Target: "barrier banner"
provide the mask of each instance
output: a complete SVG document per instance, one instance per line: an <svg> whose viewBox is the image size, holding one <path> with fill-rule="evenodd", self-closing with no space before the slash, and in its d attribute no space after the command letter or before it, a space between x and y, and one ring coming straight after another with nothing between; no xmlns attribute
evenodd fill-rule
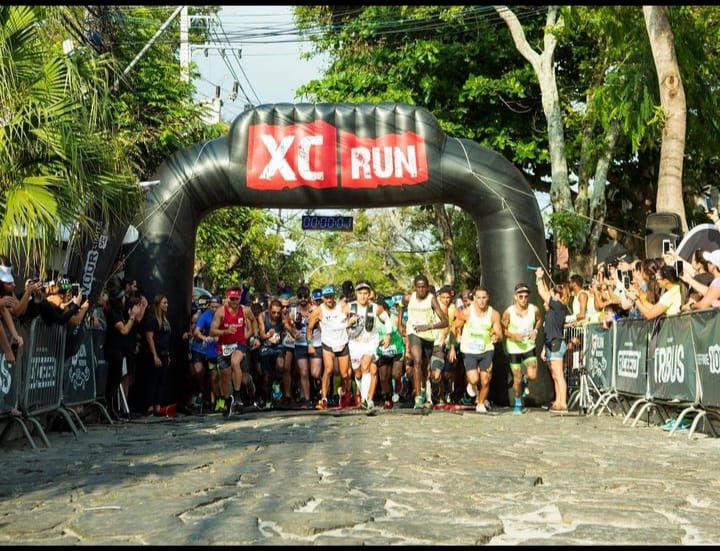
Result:
<svg viewBox="0 0 720 551"><path fill-rule="evenodd" d="M611 385L613 354L613 334L612 330L605 329L601 324L588 324L586 327L586 340L584 364L587 368L588 374L600 391L610 389Z"/></svg>
<svg viewBox="0 0 720 551"><path fill-rule="evenodd" d="M703 406L714 407L720 407L720 337L720 311L716 309L693 312L691 319L692 335L694 343L695 360L697 367L701 390L700 402Z"/></svg>
<svg viewBox="0 0 720 551"><path fill-rule="evenodd" d="M614 352L614 358L616 373L615 387L618 392L640 396L645 396L647 391L647 351L648 337L650 326L646 320L627 319L614 321L616 329L616 348Z"/></svg>
<svg viewBox="0 0 720 551"><path fill-rule="evenodd" d="M27 344L15 351L15 364L9 364L6 359L4 354L0 351L0 415L10 412L19 402L22 385L22 380L21 375L23 371L23 364L26 360L27 356ZM16 326L18 333L22 338L25 343L29 343L29 328L27 324L17 322Z"/></svg>
<svg viewBox="0 0 720 551"><path fill-rule="evenodd" d="M86 330L83 334L83 339L76 354L66 359L64 364L63 381L63 396L62 403L67 406L91 402L95 399L95 374L92 350L93 345L91 332Z"/></svg>
<svg viewBox="0 0 720 551"><path fill-rule="evenodd" d="M37 317L31 322L30 338L26 343L28 356L27 361L23 362L25 370L22 375L25 379L23 400L20 407L29 415L55 410L60 406L63 362L65 342L65 327L60 325L47 325L41 318Z"/></svg>
<svg viewBox="0 0 720 551"><path fill-rule="evenodd" d="M649 363L652 367L649 372L649 397L664 400L678 400L682 402L693 402L696 398L696 386L697 380L694 359L694 348L690 315L677 315L665 318L659 329L655 342L654 361Z"/></svg>
<svg viewBox="0 0 720 551"><path fill-rule="evenodd" d="M107 363L105 357L105 346L106 330L92 329L87 332L91 335L92 343L92 360L91 365L94 369L95 396L104 398L105 394L105 389L107 382Z"/></svg>
<svg viewBox="0 0 720 551"><path fill-rule="evenodd" d="M0 352L0 415L10 412L15 405L17 400L19 386L18 367L18 362L11 364L7 363L6 359L4 354Z"/></svg>

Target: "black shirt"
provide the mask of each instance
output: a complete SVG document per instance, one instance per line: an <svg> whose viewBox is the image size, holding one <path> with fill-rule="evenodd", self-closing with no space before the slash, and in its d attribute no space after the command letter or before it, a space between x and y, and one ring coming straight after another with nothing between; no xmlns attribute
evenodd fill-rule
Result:
<svg viewBox="0 0 720 551"><path fill-rule="evenodd" d="M39 313L44 322L49 325L56 324L64 324L77 313L80 308L76 303L72 302L64 309L63 309L44 298L38 305Z"/></svg>
<svg viewBox="0 0 720 551"><path fill-rule="evenodd" d="M127 352L134 352L137 342L138 333L137 332L137 322L133 323L130 330L127 335L123 335L115 326L117 322L126 324L130 317L129 312L124 312L117 308L110 308L107 313L107 324L106 347Z"/></svg>
<svg viewBox="0 0 720 551"><path fill-rule="evenodd" d="M151 313L146 319L144 330L146 332L153 332L153 338L156 353L160 356L165 355L169 355L170 351L170 340L171 330L170 325L167 319L163 320L162 324L158 322L156 316Z"/></svg>
<svg viewBox="0 0 720 551"><path fill-rule="evenodd" d="M571 315L567 306L554 298L551 298L549 302L549 308L545 315L544 328L544 334L545 342L548 346L552 340L564 338L564 326L566 316Z"/></svg>

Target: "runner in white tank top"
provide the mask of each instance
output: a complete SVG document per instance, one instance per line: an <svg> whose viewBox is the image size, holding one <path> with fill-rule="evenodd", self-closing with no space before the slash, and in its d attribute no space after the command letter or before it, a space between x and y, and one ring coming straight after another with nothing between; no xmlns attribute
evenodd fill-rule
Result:
<svg viewBox="0 0 720 551"><path fill-rule="evenodd" d="M392 331L392 322L385 310L369 300L371 289L369 282L365 280L359 280L355 286L356 300L348 303L350 328L348 330L350 334L349 346L350 360L360 397L360 404L370 411L374 406L373 399L377 384L377 349L380 343L378 328L379 323L383 323L386 333L384 339L383 346L388 346Z"/></svg>
<svg viewBox="0 0 720 551"><path fill-rule="evenodd" d="M320 328L323 363L323 370L321 390L321 398L315 408L321 410L328 409L328 394L332 379L335 360L337 361L342 381L341 396L341 407L349 405L348 401L351 397L350 387L348 337L347 304L336 302L334 285L327 285L322 289L323 303L311 312L306 331L306 338L308 342L308 353L312 355L315 351L315 346L313 342L313 331L317 324Z"/></svg>

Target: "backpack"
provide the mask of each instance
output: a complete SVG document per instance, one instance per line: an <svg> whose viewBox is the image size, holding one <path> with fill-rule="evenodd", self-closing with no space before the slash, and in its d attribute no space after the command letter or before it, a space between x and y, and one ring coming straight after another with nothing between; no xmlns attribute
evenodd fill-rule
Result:
<svg viewBox="0 0 720 551"><path fill-rule="evenodd" d="M374 303L370 302L367 306L364 322L361 317L357 317L356 321L348 328L348 334L350 338L356 338L364 329L368 332L372 331L374 324ZM351 314L357 316L358 307L356 302L350 302L350 310Z"/></svg>

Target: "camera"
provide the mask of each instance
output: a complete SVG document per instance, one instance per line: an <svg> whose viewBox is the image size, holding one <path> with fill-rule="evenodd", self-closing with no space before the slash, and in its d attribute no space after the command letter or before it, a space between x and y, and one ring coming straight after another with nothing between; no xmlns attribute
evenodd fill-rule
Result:
<svg viewBox="0 0 720 551"><path fill-rule="evenodd" d="M630 289L630 276L627 274L625 274L622 279L624 288L626 289Z"/></svg>
<svg viewBox="0 0 720 551"><path fill-rule="evenodd" d="M706 209L708 212L712 210L713 207L712 198L709 196L705 198L706 208Z"/></svg>
<svg viewBox="0 0 720 551"><path fill-rule="evenodd" d="M79 283L73 283L71 286L71 293L73 297L77 296L82 293L81 292L81 288Z"/></svg>
<svg viewBox="0 0 720 551"><path fill-rule="evenodd" d="M670 253L671 249L671 244L670 240L663 240L662 243L662 247L663 255Z"/></svg>

